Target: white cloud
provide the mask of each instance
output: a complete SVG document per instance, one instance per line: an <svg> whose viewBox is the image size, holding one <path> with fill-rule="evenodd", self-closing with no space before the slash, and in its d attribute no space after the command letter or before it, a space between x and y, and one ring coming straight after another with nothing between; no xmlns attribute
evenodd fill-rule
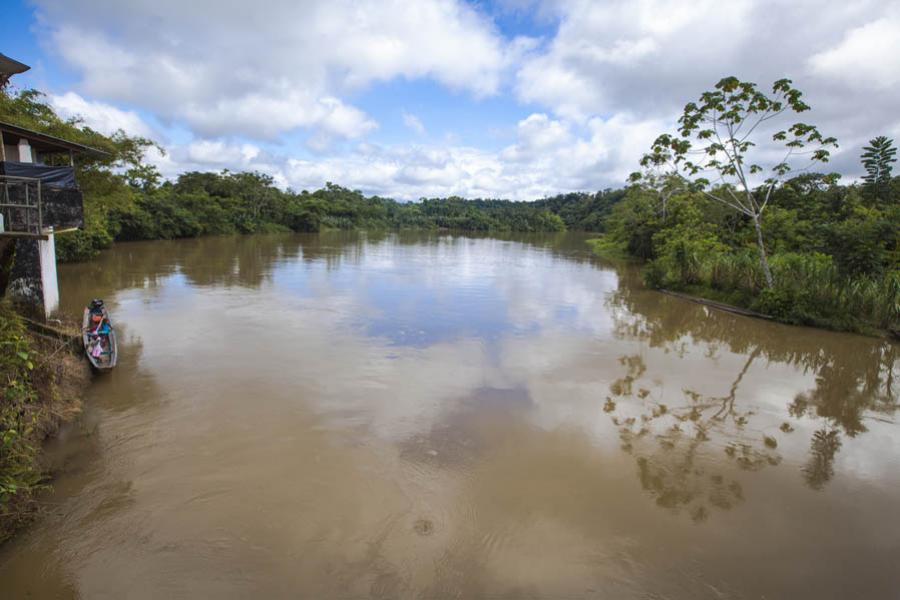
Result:
<svg viewBox="0 0 900 600"><path fill-rule="evenodd" d="M882 89L897 86L900 82L900 11L897 15L881 18L849 31L839 45L813 55L809 61L813 71L824 76L864 86Z"/></svg>
<svg viewBox="0 0 900 600"><path fill-rule="evenodd" d="M421 120L416 115L403 111L402 116L403 122L405 126L417 134L422 136L425 132L425 128Z"/></svg>
<svg viewBox="0 0 900 600"><path fill-rule="evenodd" d="M284 165L285 178L293 188L317 188L330 181L367 192L409 200L425 197L455 195L472 198L507 198L517 200L532 200L562 191L599 189L608 186L610 181L623 181L634 167L631 157L645 148L664 124L657 121L637 121L627 115L619 115L607 120L594 118L583 128L550 118L544 114L533 114L518 123L516 141L498 153L470 147L456 146L433 147L413 146L380 147L372 144L361 145L348 155L310 160L288 159ZM584 133L580 136L574 133L575 129Z"/></svg>
<svg viewBox="0 0 900 600"><path fill-rule="evenodd" d="M658 0L618 1L598 3L583 0L558 4L560 23L558 32L545 51L526 60L517 76L517 91L523 99L544 104L565 117L585 119L594 114L605 114L625 108L632 110L648 107L670 108L672 104L683 103L683 91L697 80L689 74L703 71L711 64L723 65L733 64L735 46L751 35L751 29L745 26L745 18L751 6L750 0L738 0L729 4L728 10L723 10L715 0L704 0L691 4Z"/></svg>
<svg viewBox="0 0 900 600"><path fill-rule="evenodd" d="M260 171L274 177L278 186L299 189L317 189L329 181L365 192L404 200L453 195L470 198L503 198L528 201L566 191L596 190L624 180L634 168L632 157L644 150L665 123L656 120L641 121L624 114L607 119L593 118L584 126L550 118L546 114L536 113L521 120L517 125L515 142L498 152L454 144L441 146L409 145L382 146L361 142L346 153L301 159L275 154L251 143L222 140L196 140L185 145L170 145L166 157L154 153L148 158L164 176L172 178L188 170L215 171L223 169Z"/></svg>
<svg viewBox="0 0 900 600"><path fill-rule="evenodd" d="M517 143L506 148L501 153L501 158L515 162L526 162L534 160L546 152L559 147L572 141L572 136L569 125L561 121L551 119L548 115L541 113L535 113L520 121L517 125Z"/></svg>
<svg viewBox="0 0 900 600"><path fill-rule="evenodd" d="M587 0L545 1L540 6L559 20L559 30L541 51L526 56L516 76L515 91L521 100L539 104L556 117L584 124L601 115L606 123L625 113L635 122L660 122L662 131L673 131L680 109L725 76L732 75L758 83L763 90L782 77L792 78L814 110L800 118L817 124L826 135L836 135L842 145L828 168L852 175L858 172L859 146L871 137L900 129L896 107L900 84L900 1L866 0L851 3L802 0L788 3L777 0L737 0L726 7L712 0L691 3L669 0L612 0L600 3ZM643 149L633 153L621 152L634 168Z"/></svg>
<svg viewBox="0 0 900 600"><path fill-rule="evenodd" d="M122 110L104 102L90 101L73 92L68 92L61 95L49 95L48 100L55 111L64 118L81 118L87 126L103 134L112 134L118 130L122 130L131 135L152 137L154 132L135 111Z"/></svg>
<svg viewBox="0 0 900 600"><path fill-rule="evenodd" d="M187 148L187 156L192 162L217 166L226 166L234 164L249 164L260 155L260 148L251 144L232 145L219 141L200 140L189 144Z"/></svg>
<svg viewBox="0 0 900 600"><path fill-rule="evenodd" d="M221 132L235 132L259 139L272 139L282 132L300 127L314 127L325 135L351 139L359 137L377 128L377 124L358 109L346 105L338 99L331 96L316 98L305 92L287 92L286 95L247 94L238 98L222 98L206 104L191 102L178 110L200 135L216 135Z"/></svg>
<svg viewBox="0 0 900 600"><path fill-rule="evenodd" d="M42 23L59 54L82 75L82 88L93 96L142 105L166 121L181 121L205 136L239 134L267 138L300 127L320 129L325 137L354 138L374 129L374 121L339 98L341 94L377 82L400 78L431 78L448 87L481 96L497 93L503 72L528 45L521 41L507 45L489 20L463 1L445 0L354 2L349 0L287 1L268 2L264 11L254 4L230 4L226 10L213 0L189 2L138 0L126 3L97 0L81 1L76 11L65 0L38 0Z"/></svg>

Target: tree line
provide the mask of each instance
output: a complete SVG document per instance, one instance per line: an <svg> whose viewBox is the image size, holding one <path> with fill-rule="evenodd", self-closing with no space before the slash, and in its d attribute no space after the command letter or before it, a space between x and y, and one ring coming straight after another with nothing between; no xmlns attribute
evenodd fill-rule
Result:
<svg viewBox="0 0 900 600"><path fill-rule="evenodd" d="M632 256L645 262L645 282L654 287L677 289L751 308L788 322L854 330L900 328L900 180L892 175L897 150L887 137L874 138L860 153L866 176L861 183L842 184L840 174L822 171L838 141L813 125L791 118L810 109L802 95L787 78L774 82L770 92L729 76L684 109L677 132L660 134L625 187L590 193L567 193L526 203L492 199L424 198L417 202L399 202L329 183L315 191L280 190L268 174L244 172L187 172L168 182L144 158L153 141L119 132L106 137L76 119L61 119L37 90L0 90L0 119L105 150L106 157L79 156L76 161L77 177L85 196L85 228L57 237L60 260L86 260L116 241L182 238L202 235L364 229L419 229L488 232L590 231L604 234L597 247L601 253Z"/></svg>
<svg viewBox="0 0 900 600"><path fill-rule="evenodd" d="M256 172L186 172L173 181L164 181L156 169L145 161L145 153L156 145L150 140L120 132L107 136L93 130L78 119L63 119L56 114L41 93L31 89L16 92L0 89L0 120L37 130L103 150L107 156L76 156L76 176L85 198L85 226L81 230L57 236L57 254L61 261L86 260L116 241L183 238L204 235L285 232L314 232L332 229L425 229L482 232L542 232L572 230L602 231L603 218L624 194L623 190L567 194L531 202L514 202L494 199L424 198L417 202L398 202L389 198L368 195L331 183L314 191L279 190L270 176Z"/></svg>

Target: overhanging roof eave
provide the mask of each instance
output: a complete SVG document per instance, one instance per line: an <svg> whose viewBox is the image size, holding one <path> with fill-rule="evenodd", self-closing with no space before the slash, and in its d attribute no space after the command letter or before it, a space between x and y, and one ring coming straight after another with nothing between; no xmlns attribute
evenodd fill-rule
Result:
<svg viewBox="0 0 900 600"><path fill-rule="evenodd" d="M6 74L10 75L19 74L30 69L30 67L1 53L0 54L0 74Z"/></svg>
<svg viewBox="0 0 900 600"><path fill-rule="evenodd" d="M45 145L63 151L69 151L87 154L99 157L109 157L109 153L101 150L50 135L35 131L5 122L0 122L0 131L6 132L40 142Z"/></svg>

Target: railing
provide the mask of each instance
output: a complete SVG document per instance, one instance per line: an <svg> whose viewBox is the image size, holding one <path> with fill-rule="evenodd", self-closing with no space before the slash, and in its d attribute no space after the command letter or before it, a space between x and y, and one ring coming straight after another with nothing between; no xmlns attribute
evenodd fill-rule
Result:
<svg viewBox="0 0 900 600"><path fill-rule="evenodd" d="M0 175L0 235L1 236L41 237L44 235L41 181L35 178Z"/></svg>

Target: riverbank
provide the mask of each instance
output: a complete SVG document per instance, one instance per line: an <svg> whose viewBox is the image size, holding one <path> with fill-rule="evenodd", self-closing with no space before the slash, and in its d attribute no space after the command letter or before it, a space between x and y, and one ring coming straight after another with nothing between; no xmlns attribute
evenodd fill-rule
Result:
<svg viewBox="0 0 900 600"><path fill-rule="evenodd" d="M39 506L35 496L47 486L47 473L41 462L41 445L46 438L56 433L62 424L71 420L80 412L82 393L91 375L86 363L72 351L71 344L56 337L29 331L24 320L7 303L0 303L0 373L4 386L0 416L0 544L35 517Z"/></svg>
<svg viewBox="0 0 900 600"><path fill-rule="evenodd" d="M897 323L896 314L900 305L900 280L896 274L889 275L881 281L859 280L848 280L842 285L840 279L831 274L831 278L822 283L804 269L805 264L783 266L779 260L774 261L779 271L775 286L769 289L728 288L726 282L740 279L717 264L705 269L695 266L693 277L694 283L687 284L658 261L643 261L631 255L624 244L605 236L586 241L596 256L613 261L626 261L643 265L642 275L645 285L653 289L722 310L776 321L784 324L806 326L833 331L841 331L896 339ZM744 277L748 282L754 278Z"/></svg>

